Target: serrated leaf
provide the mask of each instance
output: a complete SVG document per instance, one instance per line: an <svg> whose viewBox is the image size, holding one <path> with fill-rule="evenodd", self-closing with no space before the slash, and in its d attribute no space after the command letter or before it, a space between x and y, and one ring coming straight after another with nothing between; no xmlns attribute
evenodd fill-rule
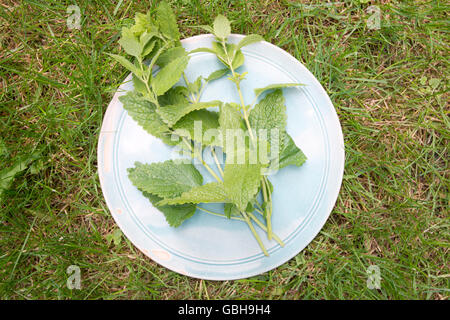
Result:
<svg viewBox="0 0 450 320"><path fill-rule="evenodd" d="M211 53L216 55L216 51L215 50L211 48L201 47L202 48L197 48L190 51L189 50L189 54L200 52L202 52Z"/></svg>
<svg viewBox="0 0 450 320"><path fill-rule="evenodd" d="M203 77L202 76L198 76L196 80L193 82L187 83L187 87L190 93L196 94L200 90L202 82Z"/></svg>
<svg viewBox="0 0 450 320"><path fill-rule="evenodd" d="M175 198L165 199L158 203L158 205L172 205L190 203L196 203L194 204L203 203L219 203L228 202L227 194L226 193L223 184L218 182L213 182L200 186L194 187L188 191L183 192L181 196Z"/></svg>
<svg viewBox="0 0 450 320"><path fill-rule="evenodd" d="M144 48L142 53L142 57L144 58L151 54L156 47L157 41L150 41L144 45Z"/></svg>
<svg viewBox="0 0 450 320"><path fill-rule="evenodd" d="M229 20L224 16L222 15L218 15L215 19L213 24L214 34L217 38L225 39L229 36L231 32L231 28Z"/></svg>
<svg viewBox="0 0 450 320"><path fill-rule="evenodd" d="M244 56L241 50L237 50L239 51L235 51L234 56L232 63L232 66L234 70L235 70L241 66L242 66L245 60Z"/></svg>
<svg viewBox="0 0 450 320"><path fill-rule="evenodd" d="M221 105L220 109L219 122L220 131L222 136L222 144L224 152L230 152L231 148L235 147L234 140L235 138L239 138L237 135L245 133L243 130L244 126L241 113L230 103L226 103ZM233 141L231 145L227 147L227 142Z"/></svg>
<svg viewBox="0 0 450 320"><path fill-rule="evenodd" d="M213 43L212 41L212 50L216 55L219 60L226 66L229 67L226 53L221 42L214 41ZM228 43L224 45L226 46L228 55L232 57L233 53L235 45L233 44L228 44Z"/></svg>
<svg viewBox="0 0 450 320"><path fill-rule="evenodd" d="M140 42L131 30L123 26L122 30L121 37L118 42L120 44L127 54L131 55L138 58L142 52L143 47Z"/></svg>
<svg viewBox="0 0 450 320"><path fill-rule="evenodd" d="M118 98L122 103L124 108L133 119L135 121L145 130L150 134L158 138L163 140L166 144L175 144L175 142L172 142L170 138L170 128L164 123L160 117L156 112L156 106L152 103L148 101L134 91L131 91L126 94Z"/></svg>
<svg viewBox="0 0 450 320"><path fill-rule="evenodd" d="M156 13L158 25L160 30L163 34L165 36L170 39L176 40L180 40L180 35L175 15L170 7L167 2L163 1L158 5Z"/></svg>
<svg viewBox="0 0 450 320"><path fill-rule="evenodd" d="M275 89L288 87L303 86L303 84L297 83L280 83L278 84L272 84L262 88L258 88L254 89L255 96L257 97L267 90Z"/></svg>
<svg viewBox="0 0 450 320"><path fill-rule="evenodd" d="M174 133L180 136L188 138L204 145L215 146L222 146L221 139L219 130L218 113L213 111L203 109L191 112L179 120L173 127ZM196 126L201 128L201 139L197 139L196 134Z"/></svg>
<svg viewBox="0 0 450 320"><path fill-rule="evenodd" d="M183 55L182 57L174 59L165 66L159 70L159 71L156 75L152 80L152 86L154 91L158 96L162 95L166 92L178 82L182 74L188 63L189 57Z"/></svg>
<svg viewBox="0 0 450 320"><path fill-rule="evenodd" d="M156 62L156 66L157 65L161 68L162 68L175 59L187 56L187 52L186 51L183 47L179 46L177 46L169 49L161 54L158 58Z"/></svg>
<svg viewBox="0 0 450 320"><path fill-rule="evenodd" d="M128 168L128 174L129 178L133 185L142 191L146 192L165 198L169 198L176 197L196 186L200 186L203 181L203 177L193 164L178 163L172 160L168 160L160 163L143 164L137 161L134 168Z"/></svg>
<svg viewBox="0 0 450 320"><path fill-rule="evenodd" d="M156 34L153 32L149 33L146 31L145 31L140 35L139 40L140 44L142 48L144 48ZM151 42L154 43L154 42L155 41Z"/></svg>
<svg viewBox="0 0 450 320"><path fill-rule="evenodd" d="M301 166L307 159L307 158L301 150L302 149L298 148L292 138L286 133L285 138L282 149L280 153L279 162L279 170L289 165Z"/></svg>
<svg viewBox="0 0 450 320"><path fill-rule="evenodd" d="M263 37L259 35L255 34L250 34L252 35L248 35L245 37L237 44L236 49L236 50L240 50L243 47L257 42L264 41Z"/></svg>
<svg viewBox="0 0 450 320"><path fill-rule="evenodd" d="M161 212L164 214L166 220L170 226L175 227L179 227L184 221L193 216L196 210L196 204L167 205L157 205L163 198L153 195L149 193L143 192L143 195L148 198L153 205Z"/></svg>
<svg viewBox="0 0 450 320"><path fill-rule="evenodd" d="M157 30L157 27L152 19L150 15L150 12L147 12L147 14L140 13L136 13L134 20L135 21L134 25L130 28L130 30L134 35L139 37L141 35L145 32L149 33L153 33L152 32L156 34Z"/></svg>
<svg viewBox="0 0 450 320"><path fill-rule="evenodd" d="M158 97L158 99L160 106L177 105L186 104L190 103L187 97L188 95L188 91L186 87L182 86L171 87L164 95Z"/></svg>
<svg viewBox="0 0 450 320"><path fill-rule="evenodd" d="M147 94L147 88L144 82L141 80L133 73L132 76L133 85L135 90L140 93L144 95Z"/></svg>
<svg viewBox="0 0 450 320"><path fill-rule="evenodd" d="M157 110L158 113L161 117L170 127L172 126L185 115L195 110L205 109L211 107L217 106L221 104L221 102L217 100L213 101L207 102L192 103L176 105L170 105L162 107Z"/></svg>
<svg viewBox="0 0 450 320"><path fill-rule="evenodd" d="M230 71L226 68L222 68L224 69L220 69L213 72L205 79L208 82L213 81L219 79L227 74Z"/></svg>
<svg viewBox="0 0 450 320"><path fill-rule="evenodd" d="M225 191L230 201L236 205L240 211L245 211L248 204L255 196L259 187L261 176L261 164L251 164L247 161L243 164L235 164L228 162L225 164L224 173L224 180L223 182Z"/></svg>
<svg viewBox="0 0 450 320"><path fill-rule="evenodd" d="M214 30L211 26L207 25L200 25L196 26L192 26L192 28L199 28L205 30L205 31L210 33L213 34L214 34Z"/></svg>
<svg viewBox="0 0 450 320"><path fill-rule="evenodd" d="M249 113L249 119L250 125L257 135L259 140L262 141L266 140L272 148L278 147L278 152L270 155L277 158L283 146L285 130L287 121L286 108L284 102L285 101L281 90L279 88L273 92L266 95Z"/></svg>
<svg viewBox="0 0 450 320"><path fill-rule="evenodd" d="M139 76L141 76L141 71L131 62L124 57L120 55L108 53L107 54L113 58L123 66L130 71Z"/></svg>

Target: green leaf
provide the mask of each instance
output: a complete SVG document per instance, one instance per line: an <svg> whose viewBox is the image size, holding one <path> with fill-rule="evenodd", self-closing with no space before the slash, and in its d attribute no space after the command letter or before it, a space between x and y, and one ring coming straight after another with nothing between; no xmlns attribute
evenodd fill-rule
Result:
<svg viewBox="0 0 450 320"><path fill-rule="evenodd" d="M241 113L231 104L227 103L221 105L220 110L219 121L219 125L222 138L222 144L224 152L228 152L231 147L227 147L227 140L234 139L237 134L244 133L243 129L244 125Z"/></svg>
<svg viewBox="0 0 450 320"><path fill-rule="evenodd" d="M118 98L123 104L124 108L132 118L150 134L158 138L162 139L165 143L170 144L175 144L175 142L172 142L170 138L170 128L164 123L160 117L156 112L156 106L152 103L148 101L134 91L131 91L124 95Z"/></svg>
<svg viewBox="0 0 450 320"><path fill-rule="evenodd" d="M221 104L221 102L216 100L215 101L184 104L176 105L170 105L162 107L157 110L158 113L161 117L170 127L174 125L177 121L187 114L195 110L205 109L211 107L217 106Z"/></svg>
<svg viewBox="0 0 450 320"><path fill-rule="evenodd" d="M165 199L158 203L158 205L170 205L190 203L219 203L228 202L227 194L226 193L223 184L218 182L213 182L200 186L194 187L190 190L182 193L182 195L178 197L169 199Z"/></svg>
<svg viewBox="0 0 450 320"><path fill-rule="evenodd" d="M161 54L158 58L156 62L157 65L161 68L162 68L175 59L187 56L187 52L186 51L183 47L179 46L177 46L169 49Z"/></svg>
<svg viewBox="0 0 450 320"><path fill-rule="evenodd" d="M145 31L140 35L139 40L140 45L143 49L156 35L157 34L153 32L149 33L146 31ZM155 41L152 41L153 45L154 45Z"/></svg>
<svg viewBox="0 0 450 320"><path fill-rule="evenodd" d="M212 41L212 51L215 53L217 57L225 66L229 67L228 62L228 56L232 57L234 53L235 44L225 44L225 45L227 49L227 53L225 53L225 51L221 42L214 41L213 43Z"/></svg>
<svg viewBox="0 0 450 320"><path fill-rule="evenodd" d="M135 168L128 168L129 178L135 187L142 191L154 194L160 197L167 198L177 197L194 187L202 185L203 177L193 164L178 163L172 160L168 160L163 162L147 164L143 164L139 162L135 162Z"/></svg>
<svg viewBox="0 0 450 320"><path fill-rule="evenodd" d="M264 41L263 37L262 37L259 35L255 34L251 34L242 39L237 45L235 50L239 50L243 47L257 42Z"/></svg>
<svg viewBox="0 0 450 320"><path fill-rule="evenodd" d="M285 140L283 144L283 147L280 153L279 162L279 170L289 165L301 166L305 162L307 158L301 150L296 145L292 138L286 133L285 136Z"/></svg>
<svg viewBox="0 0 450 320"><path fill-rule="evenodd" d="M230 71L226 68L222 68L224 69L220 69L213 72L205 79L208 82L213 81L219 79L227 74Z"/></svg>
<svg viewBox="0 0 450 320"><path fill-rule="evenodd" d="M132 76L133 85L135 90L140 93L144 95L148 94L147 93L147 88L144 82L140 79L133 73Z"/></svg>
<svg viewBox="0 0 450 320"><path fill-rule="evenodd" d="M223 182L225 191L230 201L236 205L240 211L245 211L248 204L255 196L259 188L261 176L261 164L251 164L247 161L243 164L236 164L227 162L225 165L224 174L224 182Z"/></svg>
<svg viewBox="0 0 450 320"><path fill-rule="evenodd" d="M170 61L167 65L160 69L156 76L152 80L152 86L154 91L158 96L162 95L166 92L178 82L182 74L188 63L189 57L183 56Z"/></svg>
<svg viewBox="0 0 450 320"><path fill-rule="evenodd" d="M137 58L139 58L142 52L143 47L140 42L133 33L128 28L124 27L123 29L122 27L122 35L119 41L118 41L127 54L131 55Z"/></svg>
<svg viewBox="0 0 450 320"><path fill-rule="evenodd" d="M153 72L153 68L155 65L157 60L159 59L160 55L164 53L167 49L169 45L169 43L165 43L164 45L160 46L159 47L155 54L153 56L148 67L148 70L151 72ZM147 75L150 76L150 74Z"/></svg>
<svg viewBox="0 0 450 320"><path fill-rule="evenodd" d="M194 82L188 83L187 82L187 87L190 93L197 94L199 91L201 87L203 77L202 76L198 76L196 80Z"/></svg>
<svg viewBox="0 0 450 320"><path fill-rule="evenodd" d="M215 19L213 25L214 31L214 35L219 38L221 39L225 39L230 35L231 31L230 23L228 19L224 16L222 15L218 15Z"/></svg>
<svg viewBox="0 0 450 320"><path fill-rule="evenodd" d="M239 210L236 206L235 204L231 203L225 203L224 208L224 212L228 219L229 217L229 219L233 216L239 216Z"/></svg>
<svg viewBox="0 0 450 320"><path fill-rule="evenodd" d="M176 40L180 40L180 35L175 15L170 7L167 2L163 1L159 5L156 12L157 20L159 28L163 35L170 39Z"/></svg>
<svg viewBox="0 0 450 320"><path fill-rule="evenodd" d="M199 48L189 51L189 54L200 52L202 52L211 53L216 55L217 54L215 50L211 48L202 47L200 48Z"/></svg>
<svg viewBox="0 0 450 320"><path fill-rule="evenodd" d="M207 25L200 25L196 26L191 26L191 28L199 28L204 30L209 33L214 34L214 30L211 26Z"/></svg>
<svg viewBox="0 0 450 320"><path fill-rule="evenodd" d="M268 90L281 88L299 86L303 86L303 84L297 83L280 83L278 84L272 84L262 88L258 88L254 89L255 96L257 97L260 95L264 92Z"/></svg>
<svg viewBox="0 0 450 320"><path fill-rule="evenodd" d="M111 233L106 235L106 239L109 245L110 244L112 243L110 242L114 242L114 245L118 246L120 244L122 237L122 233L120 229L116 229Z"/></svg>
<svg viewBox="0 0 450 320"><path fill-rule="evenodd" d="M163 200L163 198L157 196L149 193L143 192L143 195L148 198L153 205L161 212L164 214L166 220L170 226L175 227L179 227L184 221L193 216L196 210L196 204L167 205L158 205L159 202Z"/></svg>
<svg viewBox="0 0 450 320"><path fill-rule="evenodd" d="M142 35L144 32L151 33L155 33L155 35L157 31L157 27L152 19L150 15L150 12L147 12L147 14L140 13L136 13L135 17L134 19L135 23L130 29L130 30L134 35L138 37Z"/></svg>
<svg viewBox="0 0 450 320"><path fill-rule="evenodd" d="M183 136L190 139L203 144L201 145L206 145L221 146L221 138L219 134L219 123L218 119L219 117L217 112L202 109L191 112L179 120L173 127L174 133L180 136ZM197 138L195 134L195 125L199 126L199 122L201 126L201 137L200 142Z"/></svg>
<svg viewBox="0 0 450 320"><path fill-rule="evenodd" d="M211 48L212 53L216 54L217 57L225 66L230 67L228 61L228 57L230 57L231 61L231 66L234 70L235 69L239 68L244 62L244 56L241 51L242 50L236 50L236 45L234 44L229 43L225 44L227 51L226 53L221 42L213 42L212 45L212 50Z"/></svg>
<svg viewBox="0 0 450 320"><path fill-rule="evenodd" d="M130 71L139 76L141 76L142 75L140 70L131 62L124 57L116 54L114 54L106 53L113 58L123 66Z"/></svg>
<svg viewBox="0 0 450 320"><path fill-rule="evenodd" d="M275 147L274 139L278 139L277 141L279 150L280 152L283 147L285 129L287 121L286 108L284 102L285 101L281 90L279 88L273 92L266 95L249 113L249 120L251 128L255 131L260 141L264 140L268 141L271 146ZM264 139L260 130L264 130L266 134ZM279 152L275 155L271 155L278 157Z"/></svg>
<svg viewBox="0 0 450 320"><path fill-rule="evenodd" d="M171 87L164 95L158 97L158 99L160 106L177 105L186 104L190 103L187 97L188 95L188 91L186 87L182 86Z"/></svg>
<svg viewBox="0 0 450 320"><path fill-rule="evenodd" d="M243 54L241 50L237 50L239 51L235 51L234 57L232 61L232 66L234 70L235 70L241 66L243 65L245 59Z"/></svg>
<svg viewBox="0 0 450 320"><path fill-rule="evenodd" d="M156 48L157 42L158 41L151 41L144 45L144 46L142 54L143 59L152 53L155 48Z"/></svg>
<svg viewBox="0 0 450 320"><path fill-rule="evenodd" d="M36 160L40 157L41 151L36 151L30 155L23 158L18 159L16 163L11 167L4 168L0 172L0 204L2 200L2 195L4 191L10 188L14 179L16 175L26 170L31 163Z"/></svg>

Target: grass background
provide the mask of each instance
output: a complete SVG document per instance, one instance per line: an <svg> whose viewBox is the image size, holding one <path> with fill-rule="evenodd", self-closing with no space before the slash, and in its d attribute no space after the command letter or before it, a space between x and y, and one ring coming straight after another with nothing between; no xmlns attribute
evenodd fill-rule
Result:
<svg viewBox="0 0 450 320"><path fill-rule="evenodd" d="M346 148L346 163L342 188L336 205L326 225L310 245L293 259L274 270L246 280L218 282L196 280L171 272L149 260L121 235L107 209L100 189L96 164L97 140L104 113L114 91L128 73L104 53L120 51L117 42L120 28L136 13L155 8L155 3L148 1L77 0L82 17L80 30L69 30L66 23L69 14L65 11L72 1L8 0L0 2L0 169L12 167L36 151L39 158L20 174L4 194L0 209L0 299L113 299L136 298L161 299L343 299L449 299L449 175L448 156L449 122L448 93L449 56L448 15L450 7L446 1L266 1L170 1L182 27L183 38L200 32L186 26L211 23L217 14L224 13L232 20L234 33L258 33L295 56L317 77L330 95L342 124ZM82 290L71 290L66 287L67 269L71 264L81 267ZM378 265L381 272L381 290L367 289L367 269L370 265ZM369 6L375 4L380 9L381 29L368 29Z"/></svg>

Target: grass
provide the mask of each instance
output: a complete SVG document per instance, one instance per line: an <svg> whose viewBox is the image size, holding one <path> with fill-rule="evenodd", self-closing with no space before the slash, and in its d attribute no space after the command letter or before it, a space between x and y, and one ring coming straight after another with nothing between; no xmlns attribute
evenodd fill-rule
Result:
<svg viewBox="0 0 450 320"><path fill-rule="evenodd" d="M331 97L342 124L346 149L346 162L343 183L337 203L326 225L310 245L293 259L274 270L246 280L218 282L196 280L171 272L148 259L116 231L117 227L109 213L100 190L96 164L97 139L105 110L114 92L127 73L103 53L118 51L117 37L121 26L137 12L144 12L156 5L146 1L76 1L81 10L81 30L68 30L66 9L73 1L7 0L0 3L0 169L11 167L31 153L40 151L40 160L18 175L4 195L0 210L0 298L5 299L263 299L448 299L450 289L448 204L449 200L448 15L450 7L443 1L400 2L387 0L379 2L381 29L369 29L366 23L370 15L366 1L325 2L321 1L171 1L182 25L210 24L217 13L224 13L233 21L234 33L258 33L295 56L319 79ZM82 290L68 290L66 269L71 265L79 265L82 278ZM366 269L371 265L380 266L381 289L368 289ZM182 31L184 38L196 34L198 30L185 27Z"/></svg>

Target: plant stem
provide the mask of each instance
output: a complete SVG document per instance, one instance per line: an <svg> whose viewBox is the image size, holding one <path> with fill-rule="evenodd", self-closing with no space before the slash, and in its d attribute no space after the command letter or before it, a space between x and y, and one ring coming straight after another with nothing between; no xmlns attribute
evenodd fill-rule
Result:
<svg viewBox="0 0 450 320"><path fill-rule="evenodd" d="M263 252L266 256L270 256L269 255L261 240L249 218L248 217L246 212L241 212L241 213L245 220L258 243Z"/></svg>
<svg viewBox="0 0 450 320"><path fill-rule="evenodd" d="M200 100L201 96L203 93L203 92L205 89L208 83L208 81L205 81L202 85L199 91L195 100L195 103L198 103Z"/></svg>
<svg viewBox="0 0 450 320"><path fill-rule="evenodd" d="M197 158L208 171L218 182L222 182L221 178L217 176L217 175L207 163L203 160L201 156L198 156ZM182 137L182 141L184 142L191 152L191 157L194 158L196 157L191 145L187 142L185 137Z"/></svg>
<svg viewBox="0 0 450 320"><path fill-rule="evenodd" d="M206 213L216 216L226 219L231 219L241 221L247 221L244 219L239 217L233 216L229 218L226 215L212 211L203 208L199 206L196 206L196 208ZM262 222L258 219L251 213L247 212L246 214L253 220L254 220L257 225L264 231L267 232L267 229ZM278 242L282 247L284 247L284 243L277 235L273 234L273 236L274 240Z"/></svg>
<svg viewBox="0 0 450 320"><path fill-rule="evenodd" d="M184 71L183 74L182 72L183 78L186 84L187 87L188 85L190 82L189 82L185 73ZM190 94L190 98L192 103L195 103L195 99L193 94L191 92Z"/></svg>
<svg viewBox="0 0 450 320"><path fill-rule="evenodd" d="M263 190L264 201L266 202L266 207L265 209L266 213L266 217L267 231L268 239L271 240L272 236L272 226L271 221L272 205L270 191L270 187L268 183L267 178L264 176L262 180Z"/></svg>
<svg viewBox="0 0 450 320"><path fill-rule="evenodd" d="M224 214L219 213L208 210L198 206L195 207L200 210L205 212L206 213L217 216L227 219L228 219L228 217ZM242 218L233 216L229 218L231 219L242 221L246 221Z"/></svg>
<svg viewBox="0 0 450 320"><path fill-rule="evenodd" d="M249 135L254 146L256 146L256 140L253 133L248 117L247 109L244 101L242 92L240 86L240 81L237 76L232 65L232 61L229 56L227 51L226 44L224 40L222 40L222 46L224 50L226 56L228 65L232 73L234 80L235 85L239 95L241 105L243 112L243 117L246 124ZM271 240L272 238L271 212L271 200L267 201L268 199L267 193L269 186L267 182L266 177L262 177L261 181L263 188L263 192L264 200L267 204L265 209L266 213L267 233L268 239Z"/></svg>
<svg viewBox="0 0 450 320"><path fill-rule="evenodd" d="M251 213L247 212L247 213L253 221L254 220L257 225L263 230L267 233L267 229L262 222ZM279 243L283 248L285 244L284 243L276 234L272 233L273 237L273 239Z"/></svg>
<svg viewBox="0 0 450 320"><path fill-rule="evenodd" d="M217 156L215 152L214 147L211 147L211 152L212 154L217 167L220 173L222 178L224 177L224 173L218 160Z"/></svg>

